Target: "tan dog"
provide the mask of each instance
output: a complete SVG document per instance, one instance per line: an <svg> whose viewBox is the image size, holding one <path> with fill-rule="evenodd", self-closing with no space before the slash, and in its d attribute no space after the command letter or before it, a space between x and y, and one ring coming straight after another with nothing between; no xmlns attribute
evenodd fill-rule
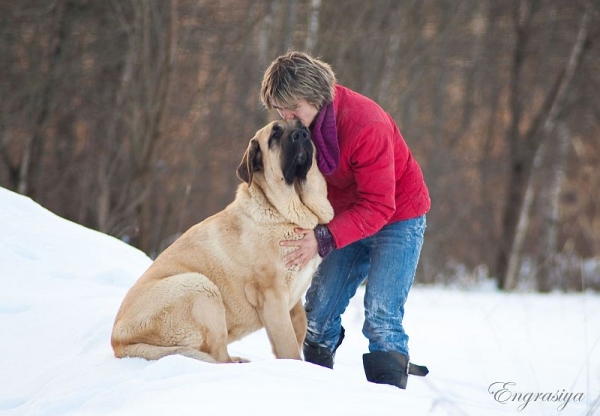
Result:
<svg viewBox="0 0 600 416"><path fill-rule="evenodd" d="M236 174L244 181L238 188L235 200L222 211L191 228L161 254L128 292L116 316L111 339L115 357L139 357L152 360L176 353L204 361L224 363L243 360L230 358L226 345L264 327L276 358L301 359L300 348L306 334L306 318L301 299L321 258L317 255L301 270L285 267L282 256L293 249L281 247L279 241L300 237L293 230L298 227L312 230L318 223L327 223L333 217L333 210L326 197L326 184L316 165L314 148L307 129L296 121L276 121L259 130L251 141Z"/></svg>

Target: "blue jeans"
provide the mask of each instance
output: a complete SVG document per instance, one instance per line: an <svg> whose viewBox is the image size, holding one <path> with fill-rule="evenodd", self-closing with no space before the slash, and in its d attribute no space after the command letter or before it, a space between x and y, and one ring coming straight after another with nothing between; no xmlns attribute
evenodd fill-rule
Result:
<svg viewBox="0 0 600 416"><path fill-rule="evenodd" d="M424 215L416 218L389 224L372 236L360 240L341 249L333 250L322 262L316 272L306 295L305 309L307 314L308 325L306 339L311 342L334 352L340 336L341 328L341 316L360 285L367 279L365 297L365 317L363 333L369 341L369 351L396 351L408 356L408 337L403 328L404 305L413 282L423 242L426 220Z"/></svg>

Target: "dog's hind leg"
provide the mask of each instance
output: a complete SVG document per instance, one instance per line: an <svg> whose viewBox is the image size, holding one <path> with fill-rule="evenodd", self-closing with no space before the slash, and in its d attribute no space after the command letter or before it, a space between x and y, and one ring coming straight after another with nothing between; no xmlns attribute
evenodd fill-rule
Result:
<svg viewBox="0 0 600 416"><path fill-rule="evenodd" d="M205 351L219 363L224 363L247 362L247 360L237 357L230 357L227 349L228 339L228 334L225 307L219 289L203 275L198 275L207 280L202 283L201 290L196 290L193 296L191 315L198 332L202 333L204 342L200 349ZM195 282L199 281L196 277Z"/></svg>
<svg viewBox="0 0 600 416"><path fill-rule="evenodd" d="M206 362L213 363L217 362L211 355L190 347L178 346L167 347L163 346L158 346L141 343L129 345L123 347L124 356L143 358L147 360L157 360L166 356L176 354Z"/></svg>
<svg viewBox="0 0 600 416"><path fill-rule="evenodd" d="M178 354L203 361L217 363L228 363L233 362L227 351L228 338L225 307L218 287L205 276L198 273L184 273L165 278L140 293L136 293L134 300L118 319L113 330L111 341L116 357L121 358L127 356L156 360L169 355Z"/></svg>

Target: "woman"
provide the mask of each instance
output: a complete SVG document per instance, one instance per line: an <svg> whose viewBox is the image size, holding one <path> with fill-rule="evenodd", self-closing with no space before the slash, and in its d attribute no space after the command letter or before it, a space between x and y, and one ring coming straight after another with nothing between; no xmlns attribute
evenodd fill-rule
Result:
<svg viewBox="0 0 600 416"><path fill-rule="evenodd" d="M307 335L303 346L304 360L333 369L334 354L344 338L341 316L360 285L366 278L364 335L369 339L369 352L362 357L368 381L406 388L409 369L408 337L403 328L404 305L413 282L421 250L426 223L425 216L430 207L429 194L420 169L392 118L375 102L336 83L335 75L328 64L301 52L290 52L274 60L264 74L261 90L261 101L268 110L275 109L283 119L297 119L310 130L317 149L317 163L328 184L328 197L335 211L334 219L325 226L319 225L314 230L298 229L303 238L295 241L282 241L282 245L299 247L284 258L290 266L297 265L302 267L318 252L323 260L306 295ZM411 373L426 373L426 369L413 365Z"/></svg>

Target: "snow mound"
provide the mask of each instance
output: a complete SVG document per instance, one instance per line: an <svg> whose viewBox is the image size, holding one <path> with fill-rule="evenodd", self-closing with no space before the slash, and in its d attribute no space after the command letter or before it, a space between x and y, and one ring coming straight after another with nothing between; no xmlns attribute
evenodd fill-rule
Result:
<svg viewBox="0 0 600 416"><path fill-rule="evenodd" d="M600 393L600 297L591 293L567 295L505 294L492 291L462 291L415 287L407 303L405 325L411 337L412 361L429 366L431 373L425 378L410 377L407 391L366 382L362 367L362 354L367 352L367 342L361 334L363 291L359 292L342 318L347 336L336 357L336 368L332 371L303 362L273 359L265 332L260 331L230 346L230 353L252 359L249 364L211 365L176 355L152 362L136 359L115 359L109 342L114 316L127 290L152 262L145 254L120 241L58 217L27 198L0 187L0 339L0 414L13 415L346 415L472 415L519 414L518 407L525 404L527 414L594 414ZM489 386L497 382L514 382L507 387L522 395L506 401ZM562 394L555 402L548 396L525 399L526 392Z"/></svg>

